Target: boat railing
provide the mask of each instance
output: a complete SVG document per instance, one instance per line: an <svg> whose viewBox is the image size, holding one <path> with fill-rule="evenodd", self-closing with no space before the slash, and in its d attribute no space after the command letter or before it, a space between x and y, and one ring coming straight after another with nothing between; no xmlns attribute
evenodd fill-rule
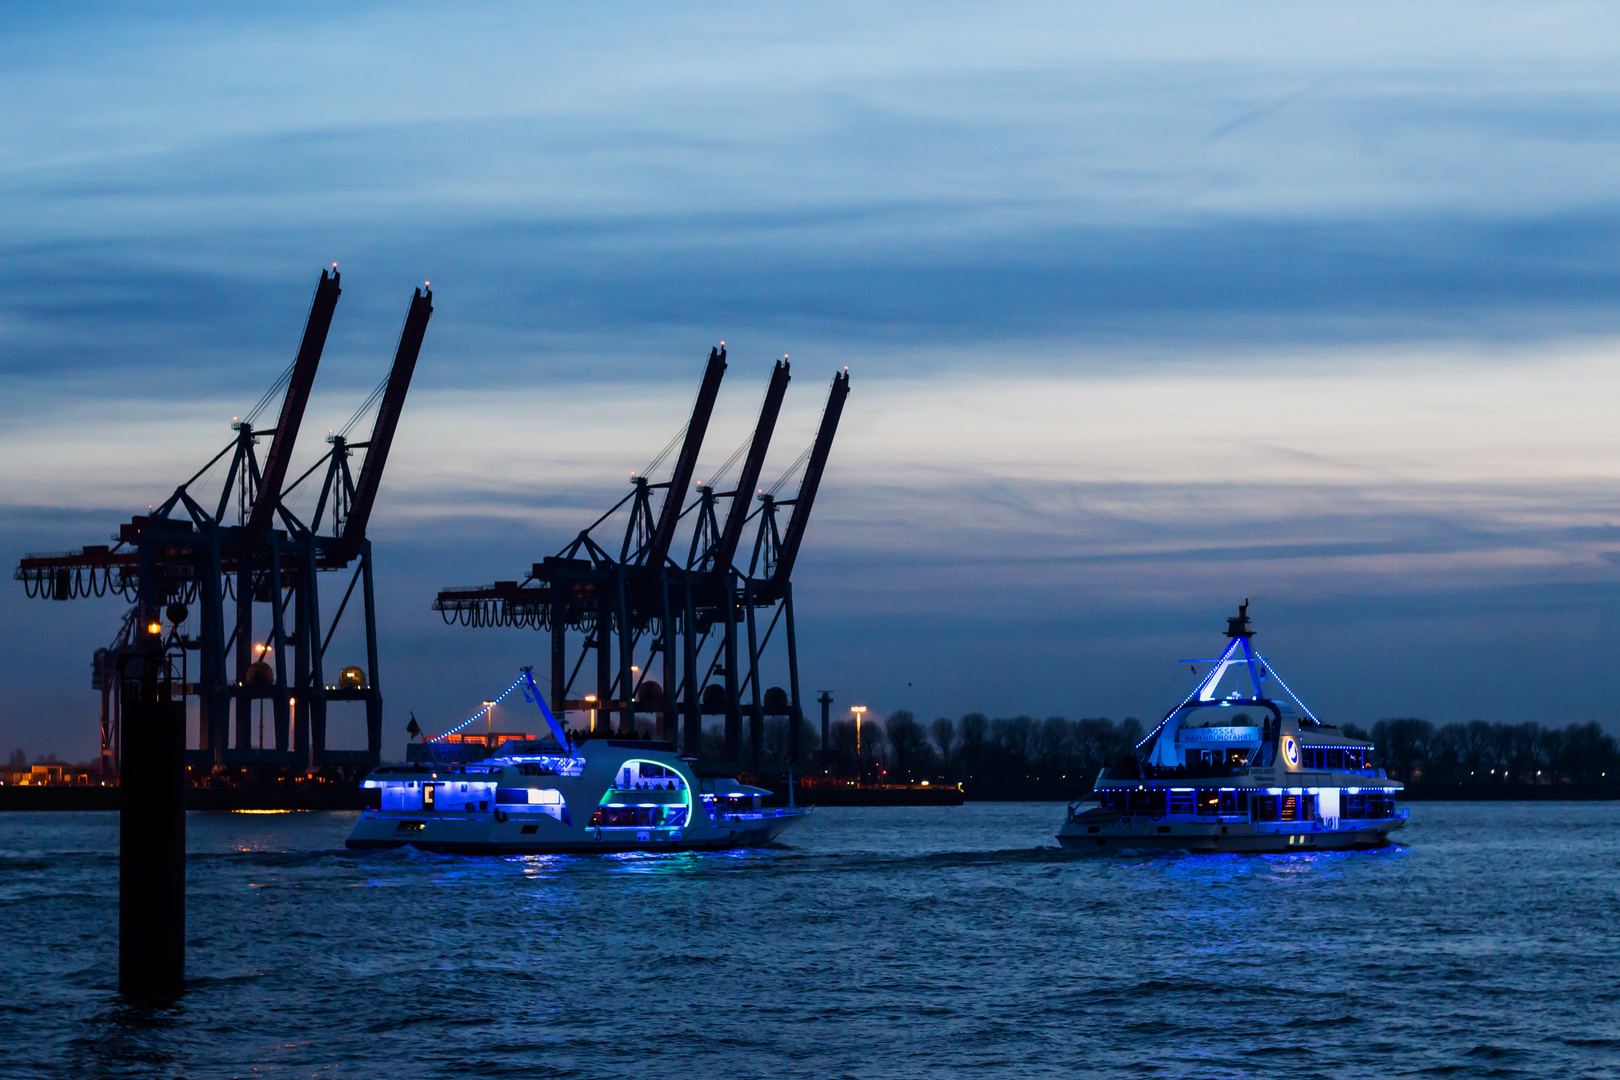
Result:
<svg viewBox="0 0 1620 1080"><path fill-rule="evenodd" d="M758 820L777 817L792 816L803 813L805 808L801 807L797 808L778 807L738 811L726 810L713 810L710 815L713 820Z"/></svg>

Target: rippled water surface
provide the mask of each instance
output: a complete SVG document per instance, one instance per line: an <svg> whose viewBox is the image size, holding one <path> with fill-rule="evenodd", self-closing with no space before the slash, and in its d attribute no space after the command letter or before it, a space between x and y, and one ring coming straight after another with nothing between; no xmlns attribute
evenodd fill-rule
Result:
<svg viewBox="0 0 1620 1080"><path fill-rule="evenodd" d="M822 809L769 850L701 855L473 858L341 849L353 814L189 814L188 991L173 1007L145 1011L120 1005L116 985L117 815L0 814L0 1073L13 1076L844 1076L1620 1076L1620 807L1613 804L1416 804L1402 846L1371 853L1272 856L1065 854L1051 840L1063 808L1048 804L982 804L956 808Z"/></svg>

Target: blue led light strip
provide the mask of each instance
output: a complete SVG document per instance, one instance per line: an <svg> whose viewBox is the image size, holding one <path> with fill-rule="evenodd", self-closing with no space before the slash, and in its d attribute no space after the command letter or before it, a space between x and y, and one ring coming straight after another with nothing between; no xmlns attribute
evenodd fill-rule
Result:
<svg viewBox="0 0 1620 1080"><path fill-rule="evenodd" d="M443 733L425 740L429 742L440 740L465 728L486 716L491 709L502 701L521 685L523 680L520 678L507 687L496 699L463 722Z"/></svg>

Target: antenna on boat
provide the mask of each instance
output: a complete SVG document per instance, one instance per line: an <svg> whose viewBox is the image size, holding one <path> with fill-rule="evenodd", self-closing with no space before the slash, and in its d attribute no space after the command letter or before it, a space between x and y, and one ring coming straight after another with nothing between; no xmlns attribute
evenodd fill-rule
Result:
<svg viewBox="0 0 1620 1080"><path fill-rule="evenodd" d="M1249 601L1247 597L1239 607L1237 616L1228 618L1229 625L1225 636L1233 638L1249 638L1254 635L1247 612Z"/></svg>

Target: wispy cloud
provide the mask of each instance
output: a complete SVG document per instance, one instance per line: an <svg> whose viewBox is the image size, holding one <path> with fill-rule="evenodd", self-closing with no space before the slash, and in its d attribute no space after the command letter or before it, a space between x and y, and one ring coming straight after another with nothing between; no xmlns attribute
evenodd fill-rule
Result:
<svg viewBox="0 0 1620 1080"><path fill-rule="evenodd" d="M796 381L770 468L783 468L810 436L829 372L850 363L857 381L801 568L807 668L884 706L1145 710L1142 663L1242 593L1261 594L1308 659L1341 644L1388 658L1424 655L1427 676L1367 690L1323 663L1312 672L1352 710L1431 710L1445 719L1480 702L1601 717L1612 695L1582 670L1600 601L1614 596L1617 450L1609 433L1620 278L1616 15L1601 4L1081 7L1042 4L766 9L749 6L326 6L275 15L184 5L0 12L0 210L0 534L17 549L91 543L205 461L294 350L316 268L338 260L346 284L300 454L310 460L387 365L410 289L431 278L438 306L377 515L398 675L389 696L438 707L533 643L443 634L424 607L439 584L510 576L594 516L679 425L698 363L717 337L732 344L733 366L705 462L716 465L748 430L769 356L792 353ZM104 638L88 609L21 609L8 598L0 611L41 625L0 730L79 706L80 655ZM1511 608L1542 635L1535 662L1565 689L1524 688L1490 626Z"/></svg>

